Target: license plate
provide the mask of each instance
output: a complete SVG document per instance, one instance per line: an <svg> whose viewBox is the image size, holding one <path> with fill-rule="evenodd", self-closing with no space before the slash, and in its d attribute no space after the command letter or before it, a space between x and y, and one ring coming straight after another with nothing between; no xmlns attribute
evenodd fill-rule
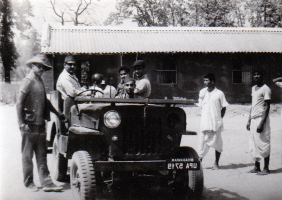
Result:
<svg viewBox="0 0 282 200"><path fill-rule="evenodd" d="M167 169L170 170L197 170L198 168L198 163L186 162L174 162L170 163L167 163Z"/></svg>

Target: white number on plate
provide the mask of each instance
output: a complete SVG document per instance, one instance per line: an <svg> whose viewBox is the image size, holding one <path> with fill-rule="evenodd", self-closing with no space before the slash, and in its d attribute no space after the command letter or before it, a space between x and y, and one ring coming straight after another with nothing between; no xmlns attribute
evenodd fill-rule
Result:
<svg viewBox="0 0 282 200"><path fill-rule="evenodd" d="M168 169L183 169L184 165L183 167L183 163L168 163Z"/></svg>

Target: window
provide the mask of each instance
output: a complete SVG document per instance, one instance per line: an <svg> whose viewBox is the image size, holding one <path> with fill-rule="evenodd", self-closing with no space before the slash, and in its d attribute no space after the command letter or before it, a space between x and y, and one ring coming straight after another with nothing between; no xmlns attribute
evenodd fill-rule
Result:
<svg viewBox="0 0 282 200"><path fill-rule="evenodd" d="M176 84L177 84L177 67L172 58L173 57L164 57L160 58L157 64L157 84L165 85Z"/></svg>
<svg viewBox="0 0 282 200"><path fill-rule="evenodd" d="M241 57L236 56L234 57L233 58L233 72L232 77L233 83L251 83L252 79L251 72L251 66L245 65L243 65Z"/></svg>

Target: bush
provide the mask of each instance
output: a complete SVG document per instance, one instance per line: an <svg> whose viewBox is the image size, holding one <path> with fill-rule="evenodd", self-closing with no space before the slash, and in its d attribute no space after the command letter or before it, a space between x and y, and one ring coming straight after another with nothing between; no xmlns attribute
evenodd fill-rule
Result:
<svg viewBox="0 0 282 200"><path fill-rule="evenodd" d="M11 84L3 82L0 82L0 102L4 104L9 104L11 105L16 103L17 97L19 92L20 82L12 82Z"/></svg>

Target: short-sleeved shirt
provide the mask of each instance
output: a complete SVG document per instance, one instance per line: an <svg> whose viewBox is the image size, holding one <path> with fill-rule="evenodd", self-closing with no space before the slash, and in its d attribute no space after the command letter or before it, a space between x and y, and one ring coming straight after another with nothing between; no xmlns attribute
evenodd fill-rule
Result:
<svg viewBox="0 0 282 200"><path fill-rule="evenodd" d="M61 94L63 99L65 99L68 97L76 97L79 93L83 91L79 82L78 81L77 77L74 75L69 74L66 70L65 68L62 73L60 75L57 82L56 87L58 91L60 91Z"/></svg>
<svg viewBox="0 0 282 200"><path fill-rule="evenodd" d="M251 93L252 99L252 103L251 118L253 119L262 116L265 111L266 107L265 100L271 100L271 89L265 84L261 87L259 87L256 85L252 87L252 95Z"/></svg>
<svg viewBox="0 0 282 200"><path fill-rule="evenodd" d="M32 69L30 72L25 78L20 88L20 92L26 94L26 98L23 103L24 113L24 117L25 123L27 123L37 125L41 125L45 124L45 119L44 112L45 114L47 108L46 105L46 96L45 89L43 81L40 76L36 75Z"/></svg>
<svg viewBox="0 0 282 200"><path fill-rule="evenodd" d="M226 100L224 93L220 90L216 88L214 88L214 90L210 92L207 89L209 88L205 88L200 91L199 96L199 103L201 107L201 131L214 131L214 132L218 131L223 128L223 121L221 115L221 109L229 105L227 101Z"/></svg>
<svg viewBox="0 0 282 200"><path fill-rule="evenodd" d="M135 94L135 98L144 99L144 98L148 98L150 96L151 92L151 84L146 74L141 77L141 78L136 80L136 89L140 92L137 94Z"/></svg>

